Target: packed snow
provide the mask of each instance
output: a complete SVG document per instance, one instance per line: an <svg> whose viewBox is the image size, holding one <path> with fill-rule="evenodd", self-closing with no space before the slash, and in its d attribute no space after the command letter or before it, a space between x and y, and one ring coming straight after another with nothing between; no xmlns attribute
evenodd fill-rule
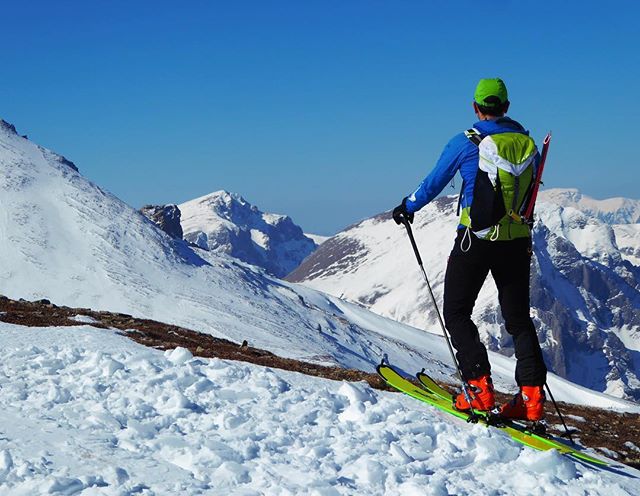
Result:
<svg viewBox="0 0 640 496"><path fill-rule="evenodd" d="M539 452L520 446L497 430L464 423L401 394L376 391L364 383L337 382L239 362L195 358L182 347L165 352L143 347L114 332L85 326L69 328L30 328L0 323L0 470L0 494L121 495L127 494L296 495L600 494L631 495L640 493L640 472L628 467L601 469L577 462L553 452Z"/></svg>

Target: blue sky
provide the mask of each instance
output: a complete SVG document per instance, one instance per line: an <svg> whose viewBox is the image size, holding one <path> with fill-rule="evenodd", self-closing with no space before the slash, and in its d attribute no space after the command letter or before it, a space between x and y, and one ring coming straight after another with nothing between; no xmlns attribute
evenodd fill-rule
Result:
<svg viewBox="0 0 640 496"><path fill-rule="evenodd" d="M500 76L507 82L512 103L510 115L523 123L538 140L550 129L555 133L544 178L547 187L576 187L595 198L638 195L637 117L640 113L639 7L636 2L579 2L311 1L241 1L8 2L3 5L0 59L0 116L37 142L67 156L77 164L83 174L137 208L146 203L179 203L222 188L239 193L263 210L288 214L307 231L329 235L356 221L395 206L431 170L448 138L475 122L470 103L478 78Z"/></svg>

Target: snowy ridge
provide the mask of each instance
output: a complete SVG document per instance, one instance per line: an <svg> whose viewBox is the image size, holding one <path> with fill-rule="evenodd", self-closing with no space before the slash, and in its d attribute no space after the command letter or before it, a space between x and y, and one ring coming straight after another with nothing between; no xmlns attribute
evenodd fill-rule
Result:
<svg viewBox="0 0 640 496"><path fill-rule="evenodd" d="M607 224L636 224L640 222L640 200L636 200L620 197L601 200L597 200L581 193L576 189L568 189L555 188L540 191L539 196L539 201L558 205L564 207L572 207L583 212L588 215L596 218Z"/></svg>
<svg viewBox="0 0 640 496"><path fill-rule="evenodd" d="M239 195L222 190L178 205L182 215L181 222L186 240L202 248L220 253L224 253L262 268L279 277L283 277L297 267L303 259L316 249L316 243L304 234L301 229L287 216L262 212Z"/></svg>
<svg viewBox="0 0 640 496"><path fill-rule="evenodd" d="M537 207L538 220L534 232L535 254L532 273L532 311L548 365L558 374L587 387L622 397L640 399L640 356L637 351L640 341L640 269L629 261L639 247L633 245L635 229L629 225L628 230L617 229L573 207L541 202ZM405 231L391 220L388 212L359 223L329 239L287 278L363 305L381 315L418 327L438 332L436 315L426 295L426 291ZM416 214L414 231L436 298L441 302L446 263L455 236L456 216L456 197L441 197ZM505 330L498 306L495 286L491 280L484 285L476 303L474 315L484 341L490 349L509 355L513 353L511 340ZM615 236L624 231L626 247L621 252Z"/></svg>
<svg viewBox="0 0 640 496"><path fill-rule="evenodd" d="M0 493L15 495L52 494L182 494L347 495L426 494L463 494L637 494L639 471L626 467L613 471L597 470L552 452L539 452L519 446L499 431L455 420L404 395L373 390L366 384L341 383L274 369L216 359L195 359L183 348L165 352L143 347L109 331L92 328L25 328L0 323L0 388Z"/></svg>
<svg viewBox="0 0 640 496"><path fill-rule="evenodd" d="M328 239L330 238L330 236L326 236L314 234L305 233L305 236L311 239L315 242L318 247Z"/></svg>

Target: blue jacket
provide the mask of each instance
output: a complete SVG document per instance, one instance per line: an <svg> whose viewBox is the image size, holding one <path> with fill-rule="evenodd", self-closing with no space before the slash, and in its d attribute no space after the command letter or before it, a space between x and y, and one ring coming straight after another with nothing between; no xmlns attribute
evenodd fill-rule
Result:
<svg viewBox="0 0 640 496"><path fill-rule="evenodd" d="M470 207L472 202L474 186L479 160L478 147L474 144L461 132L452 138L445 147L435 167L412 194L407 197L406 204L407 212L412 213L418 211L437 196L454 177L459 170L463 181L460 202L461 208ZM517 132L525 134L530 134L519 123L507 117L503 117L496 120L479 121L472 126L484 135L497 134L507 132ZM535 164L535 169L539 159L538 155Z"/></svg>

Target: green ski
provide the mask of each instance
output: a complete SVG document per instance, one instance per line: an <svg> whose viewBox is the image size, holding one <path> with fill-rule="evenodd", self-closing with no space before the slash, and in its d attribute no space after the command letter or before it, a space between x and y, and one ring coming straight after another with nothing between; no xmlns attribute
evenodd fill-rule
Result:
<svg viewBox="0 0 640 496"><path fill-rule="evenodd" d="M432 378L425 374L423 368L423 371L419 372L416 376L421 386L428 390L440 398L452 401L453 395L448 391L435 382Z"/></svg>
<svg viewBox="0 0 640 496"><path fill-rule="evenodd" d="M468 413L456 410L452 405L451 394L439 386L430 378L423 373L417 375L423 387L417 386L399 374L394 368L386 364L380 364L377 368L378 374L392 387L418 400L431 405L443 411L470 422L471 417ZM502 425L493 425L489 424L487 416L477 411L480 416L478 422L489 427L497 428L509 435L514 440L526 446L543 451L556 449L559 453L601 466L609 466L607 462L600 460L558 441L531 432L516 424Z"/></svg>

